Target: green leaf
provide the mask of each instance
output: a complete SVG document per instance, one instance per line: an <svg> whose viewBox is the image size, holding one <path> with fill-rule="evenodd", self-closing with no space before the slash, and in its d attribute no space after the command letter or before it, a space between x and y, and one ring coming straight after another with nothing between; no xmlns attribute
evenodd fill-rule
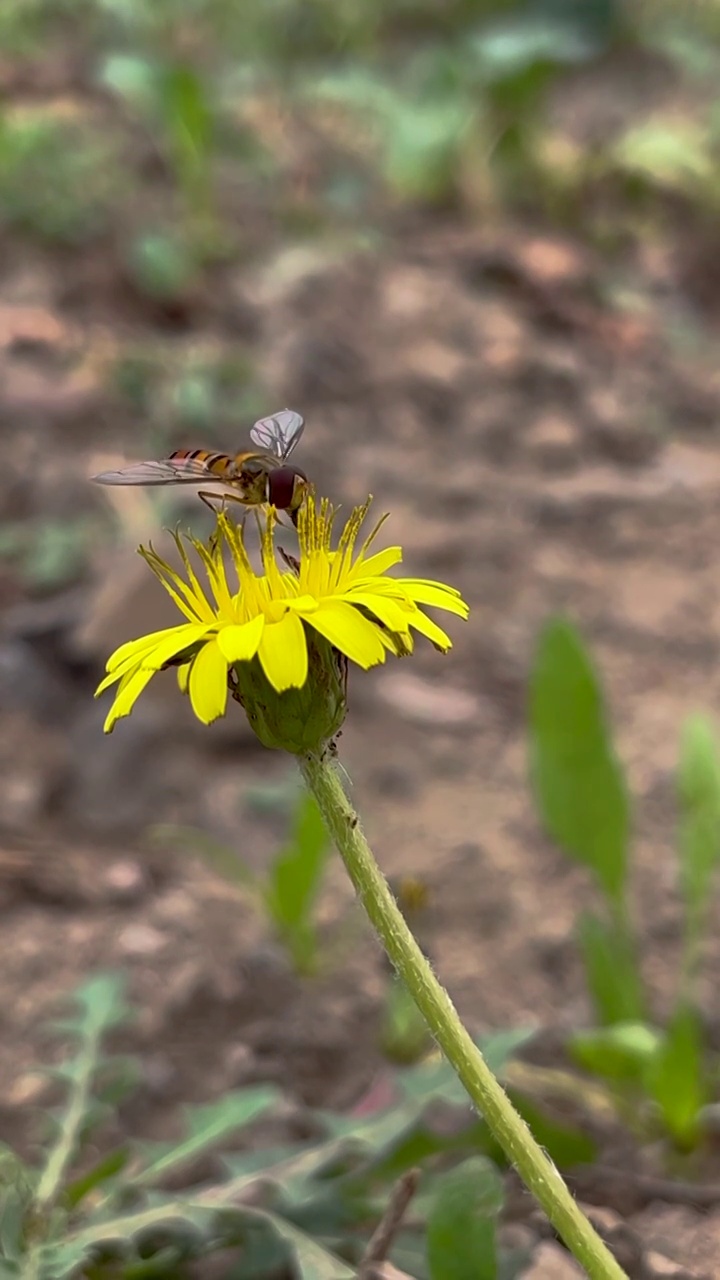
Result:
<svg viewBox="0 0 720 1280"><path fill-rule="evenodd" d="M681 1002L676 1010L653 1060L648 1065L645 1083L648 1091L659 1106L665 1125L680 1149L691 1150L697 1143L699 1136L700 1111L708 1100L708 1087L704 1069L702 1029L697 1011L687 1003Z"/></svg>
<svg viewBox="0 0 720 1280"><path fill-rule="evenodd" d="M25 1253L24 1241L26 1218L30 1203L30 1197L26 1188L20 1185L5 1185L0 1188L0 1255L9 1261L16 1261Z"/></svg>
<svg viewBox="0 0 720 1280"><path fill-rule="evenodd" d="M96 1257L98 1249L118 1247L124 1257L136 1237L161 1230L177 1238L183 1246L218 1220L217 1208L209 1201L201 1202L189 1198L181 1200L169 1200L146 1209L90 1222L76 1231L68 1233L62 1240L37 1247L34 1269L25 1273L41 1280L63 1280L83 1274L78 1269L90 1259ZM238 1217L244 1211L236 1210Z"/></svg>
<svg viewBox="0 0 720 1280"><path fill-rule="evenodd" d="M128 54L116 54L106 58L101 68L100 79L101 84L129 102L145 111L156 106L158 89L158 70L157 65L145 57Z"/></svg>
<svg viewBox="0 0 720 1280"><path fill-rule="evenodd" d="M618 1022L611 1026L579 1032L572 1035L568 1046L573 1058L581 1067L608 1080L641 1082L662 1041L662 1034L654 1028L643 1022Z"/></svg>
<svg viewBox="0 0 720 1280"><path fill-rule="evenodd" d="M449 99L426 102L410 101L399 106L388 129L384 167L387 181L402 198L434 202L444 200L452 192L463 145L475 121L471 103Z"/></svg>
<svg viewBox="0 0 720 1280"><path fill-rule="evenodd" d="M432 1280L497 1280L496 1220L502 1203L502 1186L497 1170L489 1161L481 1157L473 1157L442 1176L439 1180L438 1192L429 1215L427 1231L428 1258Z"/></svg>
<svg viewBox="0 0 720 1280"><path fill-rule="evenodd" d="M295 1273L299 1280L352 1280L356 1273L337 1257L303 1232L278 1215L262 1211L257 1214L270 1223L280 1238L290 1246L295 1266Z"/></svg>
<svg viewBox="0 0 720 1280"><path fill-rule="evenodd" d="M566 852L592 870L609 899L618 906L623 900L627 870L630 816L628 795L622 770L612 745L604 712L600 684L589 655L576 629L564 619L550 620L541 634L531 678L530 703L531 775L537 803L548 832Z"/></svg>
<svg viewBox="0 0 720 1280"><path fill-rule="evenodd" d="M196 72L188 66L176 64L162 68L159 79L159 96L161 115L177 180L191 202L201 204L209 200L209 163L213 140L213 117L206 89Z"/></svg>
<svg viewBox="0 0 720 1280"><path fill-rule="evenodd" d="M591 912L584 912L578 922L578 938L583 958L588 986L599 1020L606 1024L644 1020L644 1002L641 977L636 961L632 942L618 923L606 923Z"/></svg>
<svg viewBox="0 0 720 1280"><path fill-rule="evenodd" d="M96 975L78 988L73 994L73 1000L80 1005L81 1020L77 1027L80 1034L89 1034L95 1037L102 1035L111 1029L121 1025L127 1020L129 1011L124 999L126 983L124 975L110 972Z"/></svg>
<svg viewBox="0 0 720 1280"><path fill-rule="evenodd" d="M127 263L137 287L149 296L164 299L173 299L181 295L190 285L197 271L197 262L191 247L178 235L163 231L147 231L135 238L129 247Z"/></svg>
<svg viewBox="0 0 720 1280"><path fill-rule="evenodd" d="M682 120L674 116L658 116L630 128L612 147L611 158L615 166L631 174L639 175L649 183L686 194L694 187L709 190L717 179L712 148L709 144L705 123L701 121Z"/></svg>
<svg viewBox="0 0 720 1280"><path fill-rule="evenodd" d="M187 1109L188 1135L186 1139L177 1144L163 1144L147 1149L153 1160L131 1180L133 1185L151 1185L239 1129L244 1128L277 1103L279 1092L272 1086L259 1086L229 1093L217 1102L204 1106Z"/></svg>
<svg viewBox="0 0 720 1280"><path fill-rule="evenodd" d="M329 838L315 800L308 794L304 794L297 808L292 835L288 844L279 854L273 864L266 892L267 906L281 936L291 950L295 963L300 970L312 968L317 946L312 914L330 851Z"/></svg>
<svg viewBox="0 0 720 1280"><path fill-rule="evenodd" d="M706 717L698 715L687 719L682 732L678 781L680 808L679 850L681 861L681 879L686 911L686 945L689 956L699 943L709 899L712 879L720 860L720 756L712 723Z"/></svg>
<svg viewBox="0 0 720 1280"><path fill-rule="evenodd" d="M124 1169L129 1159L130 1153L129 1148L119 1147L96 1162L88 1172L72 1181L65 1189L65 1201L70 1208L74 1208L91 1192L99 1186L113 1178Z"/></svg>

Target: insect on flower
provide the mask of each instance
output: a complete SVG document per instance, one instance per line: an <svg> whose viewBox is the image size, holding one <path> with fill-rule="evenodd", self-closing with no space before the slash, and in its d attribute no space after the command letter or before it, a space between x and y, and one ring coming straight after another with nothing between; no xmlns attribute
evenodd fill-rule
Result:
<svg viewBox="0 0 720 1280"><path fill-rule="evenodd" d="M308 486L307 475L298 467L287 463L304 430L304 418L298 413L287 408L256 421L250 430L250 437L257 450L244 451L232 456L224 453L198 449L174 451L167 459L141 462L120 470L103 472L93 477L94 481L107 485L131 485L146 486L209 483L227 486L232 492L221 495L247 506L271 505L280 511L287 511L294 523ZM219 495L201 489L197 495L214 510L211 500Z"/></svg>

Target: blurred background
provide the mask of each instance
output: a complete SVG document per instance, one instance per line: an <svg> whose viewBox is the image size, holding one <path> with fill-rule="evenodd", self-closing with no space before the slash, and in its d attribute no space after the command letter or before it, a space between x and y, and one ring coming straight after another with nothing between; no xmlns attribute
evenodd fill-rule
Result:
<svg viewBox="0 0 720 1280"><path fill-rule="evenodd" d="M589 882L541 832L526 780L526 683L539 630L546 617L564 611L580 626L598 665L635 801L635 890L648 986L662 1009L677 965L678 913L672 844L678 731L690 710L712 711L720 695L720 378L716 351L720 318L720 5L666 0L201 0L11 0L0 8L0 1005L0 1104L9 1131L29 1098L39 1018L57 996L99 967L129 971L142 1013L135 1038L146 1060L145 1124L170 1105L256 1079L275 1080L310 1102L346 1107L368 1084L382 1059L378 1027L388 977L339 867L326 867L316 921L333 962L301 980L243 888L228 889L227 856L259 875L288 832L298 792L288 760L262 750L238 713L205 731L176 692L173 674L158 678L110 739L101 734L108 701L91 699L109 651L127 639L173 619L134 547L177 522L204 534L209 514L182 490L98 489L90 474L183 447L240 451L254 419L289 404L307 418L296 461L345 510L371 493L391 518L384 537L405 547L405 571L452 582L472 605L469 624L450 624L455 648L352 678L341 756L385 870L420 887L421 931L462 1012L476 1031L518 1025L563 1029L587 1018L587 998L572 930ZM711 999L720 973L720 944L710 940L705 992Z"/></svg>

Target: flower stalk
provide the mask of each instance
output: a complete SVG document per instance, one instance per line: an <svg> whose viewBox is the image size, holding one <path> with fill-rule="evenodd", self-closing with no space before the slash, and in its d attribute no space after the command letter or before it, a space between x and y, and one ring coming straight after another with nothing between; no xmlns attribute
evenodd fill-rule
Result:
<svg viewBox="0 0 720 1280"><path fill-rule="evenodd" d="M539 1146L465 1028L447 992L442 987L408 927L360 827L359 818L346 796L333 761L327 753L303 755L298 759L305 782L315 798L361 902L388 955L424 1017L437 1042L503 1150L571 1253L593 1280L628 1280L626 1275L581 1210L552 1162Z"/></svg>

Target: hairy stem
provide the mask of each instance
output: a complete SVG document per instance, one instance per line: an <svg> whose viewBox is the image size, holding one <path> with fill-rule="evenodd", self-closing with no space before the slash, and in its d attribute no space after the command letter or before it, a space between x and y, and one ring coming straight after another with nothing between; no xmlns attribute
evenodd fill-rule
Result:
<svg viewBox="0 0 720 1280"><path fill-rule="evenodd" d="M315 798L360 899L388 955L406 985L443 1052L504 1151L572 1254L593 1280L628 1280L625 1274L576 1203L559 1172L535 1140L529 1128L517 1112L462 1023L453 1004L412 935L360 827L358 816L344 793L334 761L308 753L299 762L305 781Z"/></svg>

